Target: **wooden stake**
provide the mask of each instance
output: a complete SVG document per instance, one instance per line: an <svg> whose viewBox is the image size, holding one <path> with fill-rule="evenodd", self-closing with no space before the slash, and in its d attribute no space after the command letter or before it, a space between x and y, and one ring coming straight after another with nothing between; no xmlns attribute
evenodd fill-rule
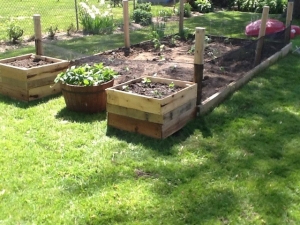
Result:
<svg viewBox="0 0 300 225"><path fill-rule="evenodd" d="M288 2L287 10L286 21L286 27L290 26L291 24L293 13L293 8L294 2Z"/></svg>
<svg viewBox="0 0 300 225"><path fill-rule="evenodd" d="M291 25L293 13L293 8L294 2L288 2L287 10L286 21L285 39L285 44L287 44L291 41L290 40Z"/></svg>
<svg viewBox="0 0 300 225"><path fill-rule="evenodd" d="M262 49L264 41L264 38L266 30L266 25L269 13L269 6L264 6L262 15L261 22L258 39L256 49L255 62L254 64L255 66L259 64L261 60Z"/></svg>
<svg viewBox="0 0 300 225"><path fill-rule="evenodd" d="M179 15L179 34L182 34L183 30L184 13L184 0L180 0L180 4Z"/></svg>
<svg viewBox="0 0 300 225"><path fill-rule="evenodd" d="M197 83L197 99L196 106L201 105L202 87L203 74L204 64L204 59L205 39L205 28L200 27L196 27L195 38L195 44L194 63L194 82Z"/></svg>
<svg viewBox="0 0 300 225"><path fill-rule="evenodd" d="M125 50L125 55L127 55L129 54L130 44L130 37L129 33L130 35L129 26L129 13L128 0L123 0L123 12L124 28L124 34Z"/></svg>
<svg viewBox="0 0 300 225"><path fill-rule="evenodd" d="M34 25L35 39L35 43L36 55L43 55L42 40L42 34L41 29L40 16L39 14L35 14L33 15Z"/></svg>

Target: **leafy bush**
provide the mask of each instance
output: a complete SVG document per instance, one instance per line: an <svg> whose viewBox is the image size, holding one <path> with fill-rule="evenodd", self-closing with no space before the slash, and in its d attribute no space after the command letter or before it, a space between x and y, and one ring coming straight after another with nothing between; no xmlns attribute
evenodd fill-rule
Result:
<svg viewBox="0 0 300 225"><path fill-rule="evenodd" d="M287 0L262 0L264 1L260 1L256 9L256 12L261 12L263 11L263 7L267 5L268 7L269 5L269 13L272 14L279 14L283 13L287 6Z"/></svg>
<svg viewBox="0 0 300 225"><path fill-rule="evenodd" d="M237 3L239 10L249 12L257 12L261 13L263 9L264 6L268 5L269 7L269 13L272 14L278 14L283 13L287 6L287 0L238 0Z"/></svg>
<svg viewBox="0 0 300 225"><path fill-rule="evenodd" d="M194 2L196 6L195 10L199 12L204 13L212 12L213 10L213 8L211 2L208 0L198 0Z"/></svg>
<svg viewBox="0 0 300 225"><path fill-rule="evenodd" d="M108 9L106 11L100 12L100 11L97 7L93 5L90 7L89 5L84 2L80 2L79 6L79 20L83 27L83 31L90 34L109 34L113 32L113 26L114 26L112 13L111 12L110 5L108 5ZM102 1L100 5L102 5L106 3Z"/></svg>
<svg viewBox="0 0 300 225"><path fill-rule="evenodd" d="M55 35L58 30L57 24L56 26L51 26L48 28L47 29L48 36L50 39L54 39Z"/></svg>
<svg viewBox="0 0 300 225"><path fill-rule="evenodd" d="M14 23L10 23L7 29L7 32L9 40L10 41L14 42L12 43L17 43L17 42L20 38L21 37L22 37L24 31L19 26Z"/></svg>
<svg viewBox="0 0 300 225"><path fill-rule="evenodd" d="M191 5L188 3L184 3L184 17L191 17L192 13L191 15Z"/></svg>
<svg viewBox="0 0 300 225"><path fill-rule="evenodd" d="M150 25L152 22L152 16L151 12L146 11L141 9L137 9L133 11L133 13L132 17L136 24L137 23L138 23L144 26Z"/></svg>
<svg viewBox="0 0 300 225"><path fill-rule="evenodd" d="M184 17L191 17L192 13L191 15L191 10L192 8L190 4L188 3L184 3ZM177 15L181 14L180 13L180 4L177 4L178 11L176 10Z"/></svg>
<svg viewBox="0 0 300 225"><path fill-rule="evenodd" d="M151 2L147 2L149 3L143 3L137 4L135 9L139 9L149 12L151 12Z"/></svg>
<svg viewBox="0 0 300 225"><path fill-rule="evenodd" d="M73 66L69 68L64 72L58 74L54 81L56 83L60 82L65 84L83 86L96 86L102 83L108 82L109 81L116 77L116 73L117 74L114 70L109 67L105 67L102 62L98 64L95 64L91 66L87 64L79 67Z"/></svg>

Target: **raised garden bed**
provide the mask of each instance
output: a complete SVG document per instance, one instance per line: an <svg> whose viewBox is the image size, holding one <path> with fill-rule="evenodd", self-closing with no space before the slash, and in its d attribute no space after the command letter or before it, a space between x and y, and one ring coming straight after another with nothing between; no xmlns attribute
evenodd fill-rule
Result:
<svg viewBox="0 0 300 225"><path fill-rule="evenodd" d="M196 98L197 86L195 83L162 78L150 77L138 78L118 85L114 87L106 89L107 99L108 125L127 131L140 133L151 137L163 139L167 137L180 129L196 115ZM150 82L145 86L144 79L148 79ZM130 86L134 88L126 88ZM171 91L165 90L167 89L171 89Z"/></svg>
<svg viewBox="0 0 300 225"><path fill-rule="evenodd" d="M0 93L21 101L26 101L26 102L38 99L61 92L60 84L58 84L53 87L51 86L54 84L54 80L57 74L67 69L69 65L68 61L50 57L44 56L39 56L32 54L27 54L21 56L4 59L0 60Z"/></svg>
<svg viewBox="0 0 300 225"><path fill-rule="evenodd" d="M270 41L266 42L262 57L262 63L256 67L254 67L256 41L251 40L223 38L217 37L206 44L204 59L204 76L202 82L202 88L201 105L198 106L201 115L208 112L220 103L229 95L246 83L259 71L266 68L273 63L279 58L286 55L291 49L291 44L284 47L283 43ZM156 77L193 82L194 66L193 41L183 41L177 40L175 44L171 43L170 39L166 39L162 41L164 49L154 49L154 44L150 41L131 46L129 56L125 56L123 48L105 52L89 57L74 61L73 64L78 64L100 62L104 62L104 64L111 67L121 75L114 83L120 84L119 88L127 84L126 82L143 76ZM135 118L128 118L135 115L135 111L131 111L131 105L126 101L122 100L124 93L122 97L116 98L115 102L122 101L124 105L111 107L112 103L109 99L107 108L108 114L108 125L129 131L141 133L153 137L162 138L169 135L162 132L164 125L156 126L157 122L153 121L148 124L149 116L149 112L145 112L140 120L140 115ZM136 100L132 103L139 105L139 100ZM184 124L188 121L183 121Z"/></svg>
<svg viewBox="0 0 300 225"><path fill-rule="evenodd" d="M150 41L141 43L131 46L129 56L125 56L123 48L108 51L92 56L76 60L72 63L76 65L80 65L85 63L102 62L116 70L121 76L115 80L115 84L122 83L132 79L138 78L142 76L154 76L193 82L194 66L193 40L183 41L185 40L178 40L174 43L169 37L160 42L165 46L162 51L154 48L154 44ZM204 78L202 84L202 102L231 83L241 78L254 67L255 42L253 40L241 39L234 39L222 37L211 37L211 41L206 44L204 59ZM282 44L275 42L270 42L264 50L263 59L265 60L279 50ZM217 61L225 55L229 55L235 52L243 46L249 46L244 50L247 51L246 57L241 57L233 54L233 57L221 62Z"/></svg>

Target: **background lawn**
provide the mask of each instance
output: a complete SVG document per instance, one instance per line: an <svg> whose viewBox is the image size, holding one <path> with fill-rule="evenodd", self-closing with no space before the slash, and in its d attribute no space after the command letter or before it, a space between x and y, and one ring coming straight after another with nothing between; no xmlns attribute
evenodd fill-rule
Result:
<svg viewBox="0 0 300 225"><path fill-rule="evenodd" d="M210 114L192 121L180 131L165 140L158 140L106 127L106 113L90 115L71 112L66 109L62 95L26 104L0 95L0 224L177 224L300 224L299 206L300 162L299 150L300 116L300 56L290 54L260 74L248 84ZM52 46L80 53L84 47L90 52L95 51L95 46L110 49L122 46L123 36L115 34L113 43L99 35L75 40L56 43ZM195 26L211 26L205 22L213 18L222 25L222 14L208 14L205 20L201 17L187 20L185 25L194 29ZM242 30L250 14L229 12L223 15L241 25L237 30ZM8 53L0 56L5 57L30 51L34 48L22 48ZM133 36L135 42L147 39L148 35L140 31ZM294 44L300 46L300 39L296 38ZM233 35L234 28L228 28ZM116 44L108 46L108 42Z"/></svg>

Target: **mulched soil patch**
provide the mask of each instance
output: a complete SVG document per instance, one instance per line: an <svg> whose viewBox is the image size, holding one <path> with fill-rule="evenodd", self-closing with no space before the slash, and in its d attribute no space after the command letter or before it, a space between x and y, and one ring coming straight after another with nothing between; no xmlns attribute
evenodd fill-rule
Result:
<svg viewBox="0 0 300 225"><path fill-rule="evenodd" d="M194 67L194 57L193 48L194 44L193 40L183 41L185 40L174 40L170 37L162 39L161 44L165 46L162 50L156 49L151 41L141 43L131 46L129 56L124 56L125 49L121 48L101 53L100 54L72 61L70 65L77 65L97 63L101 62L117 71L120 76L115 80L115 84L119 84L143 76L154 76L187 81L193 81ZM206 44L204 58L204 78L202 82L203 87L202 92L202 100L206 99L226 86L233 81L237 80L254 67L254 62L256 42L252 40L240 39L235 39L220 37L211 37L211 41ZM268 58L284 46L279 43L268 42L264 48L263 55L263 59Z"/></svg>
<svg viewBox="0 0 300 225"><path fill-rule="evenodd" d="M46 61L42 59L35 58L29 57L31 58L21 59L17 59L11 62L7 62L3 64L5 64L17 67L28 68L36 67L37 66L48 65L53 63L55 62L50 61Z"/></svg>

